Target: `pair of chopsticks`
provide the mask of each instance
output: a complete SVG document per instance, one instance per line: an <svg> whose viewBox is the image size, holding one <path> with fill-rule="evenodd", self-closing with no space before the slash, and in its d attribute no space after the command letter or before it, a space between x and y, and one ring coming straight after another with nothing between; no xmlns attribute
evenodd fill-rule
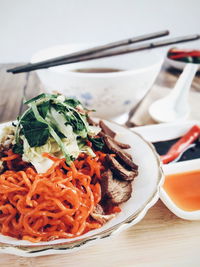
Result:
<svg viewBox="0 0 200 267"><path fill-rule="evenodd" d="M110 43L108 44L95 47L65 55L35 63L31 63L10 69L7 70L7 72L11 72L14 74L23 72L27 72L39 69L43 69L61 65L80 62L90 60L119 55L135 52L143 50L151 49L184 42L200 39L200 35L196 34L197 35L191 35L173 38L168 39L160 41L141 44L132 46L133 47L126 47L129 45L144 41L169 35L169 30L164 30L166 31L161 31L154 33L147 34L132 38ZM123 47L118 49L113 48Z"/></svg>

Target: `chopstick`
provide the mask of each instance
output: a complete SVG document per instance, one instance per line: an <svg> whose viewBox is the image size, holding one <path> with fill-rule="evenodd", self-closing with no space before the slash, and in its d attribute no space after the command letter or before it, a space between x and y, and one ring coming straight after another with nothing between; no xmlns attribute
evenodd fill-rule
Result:
<svg viewBox="0 0 200 267"><path fill-rule="evenodd" d="M132 44L139 42L161 37L168 35L169 35L169 31L167 30L157 32L143 35L136 37L131 38L122 40L91 48L83 50L69 54L46 60L36 63L31 63L21 66L6 70L9 72L17 73L32 70L38 69L42 66L47 64L51 64L65 61L73 59L71 58L76 58L84 56L90 55L107 50L119 47Z"/></svg>
<svg viewBox="0 0 200 267"><path fill-rule="evenodd" d="M180 36L182 37L171 38L151 43L146 43L138 45L134 45L133 47L127 48L128 47L118 49L113 51L95 52L91 54L80 54L80 52L78 56L71 56L70 54L70 58L66 58L58 60L51 59L48 63L41 62L33 64L29 64L12 69L7 70L8 72L17 73L32 71L34 70L46 68L67 64L80 62L90 60L96 59L113 56L140 51L148 49L153 49L174 44L179 43L196 40L200 39L200 35L196 34L197 35Z"/></svg>

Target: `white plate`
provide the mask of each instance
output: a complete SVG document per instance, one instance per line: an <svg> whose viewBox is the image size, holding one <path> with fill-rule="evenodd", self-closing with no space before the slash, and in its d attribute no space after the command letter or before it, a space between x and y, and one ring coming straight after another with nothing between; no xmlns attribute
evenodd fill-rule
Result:
<svg viewBox="0 0 200 267"><path fill-rule="evenodd" d="M122 205L122 212L120 213L113 219L99 229L87 233L79 237L71 239L61 239L48 242L33 243L23 240L19 240L6 236L0 235L0 252L13 254L30 257L35 256L64 253L70 252L100 239L111 236L139 222L144 216L149 208L155 204L159 197L159 191L160 187L163 182L163 174L159 158L152 145L143 139L140 135L120 126L110 122L105 123L117 133L117 139L122 142L130 144L132 148L128 151L133 157L135 163L139 165L139 176L134 180L133 185L134 190L131 198L127 202ZM6 124L2 124L0 128L1 129Z"/></svg>

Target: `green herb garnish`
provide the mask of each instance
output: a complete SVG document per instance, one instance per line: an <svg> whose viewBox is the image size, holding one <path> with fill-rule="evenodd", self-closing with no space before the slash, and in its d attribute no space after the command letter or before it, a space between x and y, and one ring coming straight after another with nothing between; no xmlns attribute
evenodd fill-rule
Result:
<svg viewBox="0 0 200 267"><path fill-rule="evenodd" d="M96 150L100 150L101 152L102 148L103 150L104 144L103 138L99 137L97 138L93 138L89 137L89 141L91 141L93 146Z"/></svg>
<svg viewBox="0 0 200 267"><path fill-rule="evenodd" d="M64 138L70 138L71 135L71 140L75 140L76 144L78 144L76 138L81 138L84 140L89 134L89 125L87 121L87 114L86 110L82 108L81 104L78 100L70 98L65 98L64 96L60 95L40 94L42 95L37 96L32 99L25 102L29 107L20 118L19 116L18 120L15 139L16 143L14 147L15 153L23 154L23 137L27 140L28 144L31 148L35 147L39 147L45 145L50 137L54 139L59 146L62 152L65 157L68 164L70 164L74 156L70 154L67 148L64 144L62 140ZM103 148L102 140L98 139L91 141L97 149Z"/></svg>

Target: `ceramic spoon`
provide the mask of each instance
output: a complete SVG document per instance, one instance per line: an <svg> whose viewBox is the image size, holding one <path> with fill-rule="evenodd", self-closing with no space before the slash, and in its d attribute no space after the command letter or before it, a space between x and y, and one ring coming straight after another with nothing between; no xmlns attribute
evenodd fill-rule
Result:
<svg viewBox="0 0 200 267"><path fill-rule="evenodd" d="M154 120L158 122L171 122L173 121L186 119L190 112L190 109L188 101L189 91L194 77L200 65L196 64L188 63L185 67L176 84L174 88L171 93L165 97L154 102L149 108L149 113Z"/></svg>

